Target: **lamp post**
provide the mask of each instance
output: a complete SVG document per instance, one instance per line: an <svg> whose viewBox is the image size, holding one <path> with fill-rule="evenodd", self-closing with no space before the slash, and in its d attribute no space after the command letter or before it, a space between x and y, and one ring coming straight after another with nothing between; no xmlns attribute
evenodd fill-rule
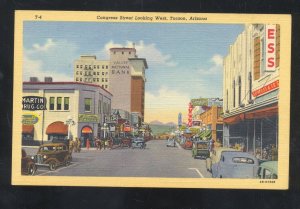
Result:
<svg viewBox="0 0 300 209"><path fill-rule="evenodd" d="M104 131L104 140L106 137L106 130L108 130L106 122L105 124L104 122L102 130Z"/></svg>
<svg viewBox="0 0 300 209"><path fill-rule="evenodd" d="M75 125L75 121L73 120L71 116L69 116L67 120L65 122L66 125L68 125L68 138L67 136L68 140L70 140L70 129L72 125Z"/></svg>

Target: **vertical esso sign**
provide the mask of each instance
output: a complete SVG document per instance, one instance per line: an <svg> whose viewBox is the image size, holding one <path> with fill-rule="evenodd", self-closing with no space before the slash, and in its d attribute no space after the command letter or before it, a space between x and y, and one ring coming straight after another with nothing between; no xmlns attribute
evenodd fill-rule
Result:
<svg viewBox="0 0 300 209"><path fill-rule="evenodd" d="M266 25L266 70L269 71L275 71L276 65L276 25Z"/></svg>

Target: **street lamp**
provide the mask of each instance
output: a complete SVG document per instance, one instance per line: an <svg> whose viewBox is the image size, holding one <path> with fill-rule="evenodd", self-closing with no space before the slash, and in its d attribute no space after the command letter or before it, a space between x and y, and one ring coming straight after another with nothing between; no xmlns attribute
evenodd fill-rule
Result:
<svg viewBox="0 0 300 209"><path fill-rule="evenodd" d="M72 125L75 125L75 121L73 120L71 116L69 116L67 120L65 122L66 125L68 125L68 140L70 140L70 129Z"/></svg>
<svg viewBox="0 0 300 209"><path fill-rule="evenodd" d="M104 132L104 140L106 137L106 130L108 130L107 125L105 122L103 125L104 127L102 129Z"/></svg>

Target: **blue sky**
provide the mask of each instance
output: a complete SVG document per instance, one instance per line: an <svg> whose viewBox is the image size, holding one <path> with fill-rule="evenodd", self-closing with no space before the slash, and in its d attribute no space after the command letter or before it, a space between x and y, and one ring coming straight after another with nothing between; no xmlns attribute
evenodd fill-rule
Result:
<svg viewBox="0 0 300 209"><path fill-rule="evenodd" d="M131 47L133 41L136 46L138 56L147 59L149 68L146 74L147 79L146 86L146 119L153 120L150 116L154 110L164 112L172 106L175 112L181 108L184 114L189 99L201 97L222 97L222 59L228 52L229 45L233 43L237 37L244 29L244 25L212 24L170 24L154 23L150 24L134 23L61 22L24 22L24 52L23 79L27 81L30 76L37 76L41 79L45 76L52 76L54 81L73 80L73 61L83 54L89 54L96 55L98 59L109 59L107 49L118 46ZM171 121L176 121L177 112L172 119L168 116L162 116L161 120L166 122Z"/></svg>

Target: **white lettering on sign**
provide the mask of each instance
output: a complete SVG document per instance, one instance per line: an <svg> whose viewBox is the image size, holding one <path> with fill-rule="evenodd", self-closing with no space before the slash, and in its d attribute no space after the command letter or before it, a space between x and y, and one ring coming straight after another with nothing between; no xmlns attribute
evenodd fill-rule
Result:
<svg viewBox="0 0 300 209"><path fill-rule="evenodd" d="M276 25L266 25L266 70L269 71L274 71L276 66L275 61L276 63Z"/></svg>

